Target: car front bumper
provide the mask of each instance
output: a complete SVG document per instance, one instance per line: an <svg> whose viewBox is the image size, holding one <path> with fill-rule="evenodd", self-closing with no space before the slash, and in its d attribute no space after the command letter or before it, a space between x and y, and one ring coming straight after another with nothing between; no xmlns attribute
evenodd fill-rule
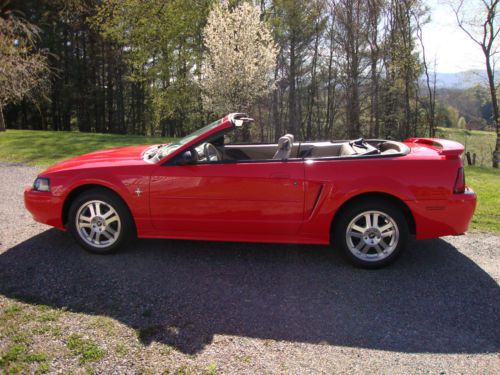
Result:
<svg viewBox="0 0 500 375"><path fill-rule="evenodd" d="M35 221L55 227L62 230L65 230L64 225L62 222L62 218L63 198L55 196L50 192L42 192L36 191L31 187L26 187L24 191L24 203L26 208L31 214Z"/></svg>

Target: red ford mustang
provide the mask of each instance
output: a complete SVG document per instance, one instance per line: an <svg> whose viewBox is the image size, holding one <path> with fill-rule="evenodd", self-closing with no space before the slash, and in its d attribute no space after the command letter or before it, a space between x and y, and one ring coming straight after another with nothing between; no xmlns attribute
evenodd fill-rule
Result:
<svg viewBox="0 0 500 375"><path fill-rule="evenodd" d="M25 189L25 205L36 220L63 230L68 229L85 249L97 253L110 253L131 237L256 242L327 244L331 242L356 265L373 268L387 264L395 259L406 245L410 233L421 239L465 233L476 206L476 195L465 184L463 165L460 157L464 147L459 143L438 139L414 138L401 142L382 140L369 140L310 142L295 142L292 134L283 135L277 144L236 145L225 142L231 132L252 122L245 114L231 114L171 144L126 147L95 152L64 161L51 167L39 175L32 186Z"/></svg>

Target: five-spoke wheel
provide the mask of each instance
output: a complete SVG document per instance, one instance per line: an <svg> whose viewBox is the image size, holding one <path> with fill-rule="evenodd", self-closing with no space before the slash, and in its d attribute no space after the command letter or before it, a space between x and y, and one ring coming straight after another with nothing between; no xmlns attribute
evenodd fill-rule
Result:
<svg viewBox="0 0 500 375"><path fill-rule="evenodd" d="M399 238L399 229L393 218L387 214L379 211L367 211L359 214L349 223L346 233L346 240L349 250L358 257L366 261L380 260L390 256L397 246Z"/></svg>
<svg viewBox="0 0 500 375"><path fill-rule="evenodd" d="M118 247L125 237L130 234L133 224L129 211L123 201L110 191L103 189L91 189L78 196L71 204L68 217L68 227L75 237L83 247L89 251L102 254L111 252Z"/></svg>
<svg viewBox="0 0 500 375"><path fill-rule="evenodd" d="M340 248L350 261L357 265L368 268L376 268L392 262L406 246L408 235L408 225L401 209L389 202L379 201L370 201L362 200L346 207L338 213L339 217L336 221L333 233L333 242Z"/></svg>
<svg viewBox="0 0 500 375"><path fill-rule="evenodd" d="M110 246L118 239L121 229L121 223L119 215L111 205L105 202L98 200L86 202L77 210L77 221L78 233L82 239L90 245L100 248L104 248Z"/></svg>

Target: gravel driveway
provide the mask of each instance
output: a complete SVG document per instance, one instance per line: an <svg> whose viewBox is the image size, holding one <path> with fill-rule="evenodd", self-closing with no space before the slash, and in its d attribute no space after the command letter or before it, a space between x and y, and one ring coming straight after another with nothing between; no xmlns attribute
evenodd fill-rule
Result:
<svg viewBox="0 0 500 375"><path fill-rule="evenodd" d="M395 265L382 270L370 271L352 268L325 246L265 245L183 241L137 241L118 254L110 256L95 256L83 252L67 234L33 222L22 203L22 188L33 181L39 168L0 163L0 300L3 306L13 301L28 306L42 304L64 312L58 322L63 330L62 335L34 337L33 345L54 348L49 371L78 370L79 363L57 351L64 346L65 334L73 332L92 337L109 354L91 366L97 372L127 373L171 371L233 373L368 373L500 373L500 287L500 236L477 232L463 236L415 242ZM119 342L128 347L128 355L120 356L112 350ZM106 320L109 325L92 325L96 316Z"/></svg>

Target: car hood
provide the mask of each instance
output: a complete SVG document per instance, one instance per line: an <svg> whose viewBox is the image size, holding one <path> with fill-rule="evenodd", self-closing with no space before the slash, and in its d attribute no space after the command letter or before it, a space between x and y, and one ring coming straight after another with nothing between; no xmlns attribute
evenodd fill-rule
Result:
<svg viewBox="0 0 500 375"><path fill-rule="evenodd" d="M145 150L157 146L155 145L141 145L137 146L131 146L109 149L101 150L71 158L58 163L50 167L42 173L51 173L71 169L88 168L113 167L131 165L138 165L149 164L144 161L142 156Z"/></svg>

